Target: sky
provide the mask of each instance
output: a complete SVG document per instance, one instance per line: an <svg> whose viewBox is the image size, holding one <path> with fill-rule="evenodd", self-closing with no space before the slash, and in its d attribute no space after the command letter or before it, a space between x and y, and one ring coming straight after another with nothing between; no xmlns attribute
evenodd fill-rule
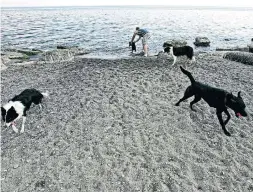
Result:
<svg viewBox="0 0 253 192"><path fill-rule="evenodd" d="M110 5L165 5L182 6L186 6L190 5L195 6L214 6L237 7L244 7L253 8L253 1L251 0L196 0L161 0L108 0L1 0L1 7L19 7L42 6L87 6Z"/></svg>

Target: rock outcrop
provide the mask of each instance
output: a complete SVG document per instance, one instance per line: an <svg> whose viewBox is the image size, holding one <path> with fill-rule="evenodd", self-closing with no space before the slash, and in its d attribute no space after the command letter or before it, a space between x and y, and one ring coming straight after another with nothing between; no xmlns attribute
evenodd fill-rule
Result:
<svg viewBox="0 0 253 192"><path fill-rule="evenodd" d="M1 53L6 56L10 59L23 60L29 59L29 56L23 53L15 52L4 52L6 53Z"/></svg>
<svg viewBox="0 0 253 192"><path fill-rule="evenodd" d="M245 52L234 51L232 52L228 52L223 55L223 58L230 60L239 62L250 65L253 65L253 53Z"/></svg>
<svg viewBox="0 0 253 192"><path fill-rule="evenodd" d="M249 52L252 53L253 53L253 45L250 45L249 48Z"/></svg>
<svg viewBox="0 0 253 192"><path fill-rule="evenodd" d="M210 40L206 37L196 37L195 40L194 44L197 46L204 46L205 47L210 46Z"/></svg>
<svg viewBox="0 0 253 192"><path fill-rule="evenodd" d="M170 40L165 42L164 41L163 47L168 47L166 46L172 45L174 47L181 47L187 45L187 42L183 40Z"/></svg>
<svg viewBox="0 0 253 192"><path fill-rule="evenodd" d="M5 49L1 54L1 67L2 69L2 65L6 66L14 64L22 64L22 65L34 63L41 63L50 62L48 63L56 62L72 60L75 56L79 56L81 55L88 54L88 53L85 49L77 47L57 46L57 49L49 51L42 51L34 49Z"/></svg>
<svg viewBox="0 0 253 192"><path fill-rule="evenodd" d="M29 60L29 56L23 53L19 53L15 50L6 50L8 51L3 51L1 54L1 62L3 66L8 66L10 64L17 63L21 63Z"/></svg>
<svg viewBox="0 0 253 192"><path fill-rule="evenodd" d="M243 47L235 46L237 47L225 48L216 48L216 51L238 51L249 52L249 48L247 47Z"/></svg>
<svg viewBox="0 0 253 192"><path fill-rule="evenodd" d="M17 52L20 53L24 54L28 56L38 55L39 54L43 52L40 50L34 49L28 50L30 49L18 49Z"/></svg>
<svg viewBox="0 0 253 192"><path fill-rule="evenodd" d="M42 54L42 56L41 60L47 62L55 62L71 60L76 56L87 54L89 53L85 50L81 48L76 47L72 47L66 48L61 47L61 48L56 49L58 50L47 51Z"/></svg>
<svg viewBox="0 0 253 192"><path fill-rule="evenodd" d="M251 40L251 44L248 45L249 49L249 52L252 53L253 53L253 37Z"/></svg>
<svg viewBox="0 0 253 192"><path fill-rule="evenodd" d="M57 45L58 46L55 48L59 49L69 49L74 48L69 46L63 45Z"/></svg>

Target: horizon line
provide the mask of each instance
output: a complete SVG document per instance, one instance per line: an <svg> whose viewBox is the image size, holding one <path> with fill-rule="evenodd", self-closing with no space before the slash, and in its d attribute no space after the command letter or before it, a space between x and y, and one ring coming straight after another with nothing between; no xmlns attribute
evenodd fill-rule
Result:
<svg viewBox="0 0 253 192"><path fill-rule="evenodd" d="M247 7L229 6L230 5L226 6L206 5L203 5L205 6L199 5L52 5L34 6L2 6L1 4L1 8L44 8L64 7L165 7L178 8L182 7L187 8L193 7L191 8L227 8L244 9L253 9L253 7Z"/></svg>

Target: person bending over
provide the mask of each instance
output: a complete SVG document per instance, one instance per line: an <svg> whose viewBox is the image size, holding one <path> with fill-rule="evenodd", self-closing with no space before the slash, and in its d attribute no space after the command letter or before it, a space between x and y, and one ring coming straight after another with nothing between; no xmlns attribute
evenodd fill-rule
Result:
<svg viewBox="0 0 253 192"><path fill-rule="evenodd" d="M149 37L150 39L150 34L148 30L146 29L141 29L138 27L136 27L136 29L134 33L132 38L131 43L134 42L136 43L137 42L142 38L142 42L144 54L145 57L147 57L148 49L148 44L147 44ZM137 34L139 37L135 42L134 40L136 36Z"/></svg>

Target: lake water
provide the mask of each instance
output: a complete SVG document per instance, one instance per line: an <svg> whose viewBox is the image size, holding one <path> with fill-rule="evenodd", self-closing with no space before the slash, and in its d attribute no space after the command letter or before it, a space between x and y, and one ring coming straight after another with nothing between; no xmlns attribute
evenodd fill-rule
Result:
<svg viewBox="0 0 253 192"><path fill-rule="evenodd" d="M62 44L67 45L76 45L85 48L91 52L90 56L126 56L130 53L128 45L136 26L142 27L148 29L152 34L149 45L151 52L155 53L162 50L162 45L164 41L175 39L181 39L185 40L192 46L196 36L205 36L209 38L211 42L211 46L208 50L212 51L217 47L246 46L253 37L253 10L232 10L210 9L172 9L168 7L68 7L53 7L51 8L2 8L1 13L1 44L2 48L9 48L13 47L20 48L33 48L45 50L55 49L56 45ZM141 40L137 45L137 51L141 52Z"/></svg>

